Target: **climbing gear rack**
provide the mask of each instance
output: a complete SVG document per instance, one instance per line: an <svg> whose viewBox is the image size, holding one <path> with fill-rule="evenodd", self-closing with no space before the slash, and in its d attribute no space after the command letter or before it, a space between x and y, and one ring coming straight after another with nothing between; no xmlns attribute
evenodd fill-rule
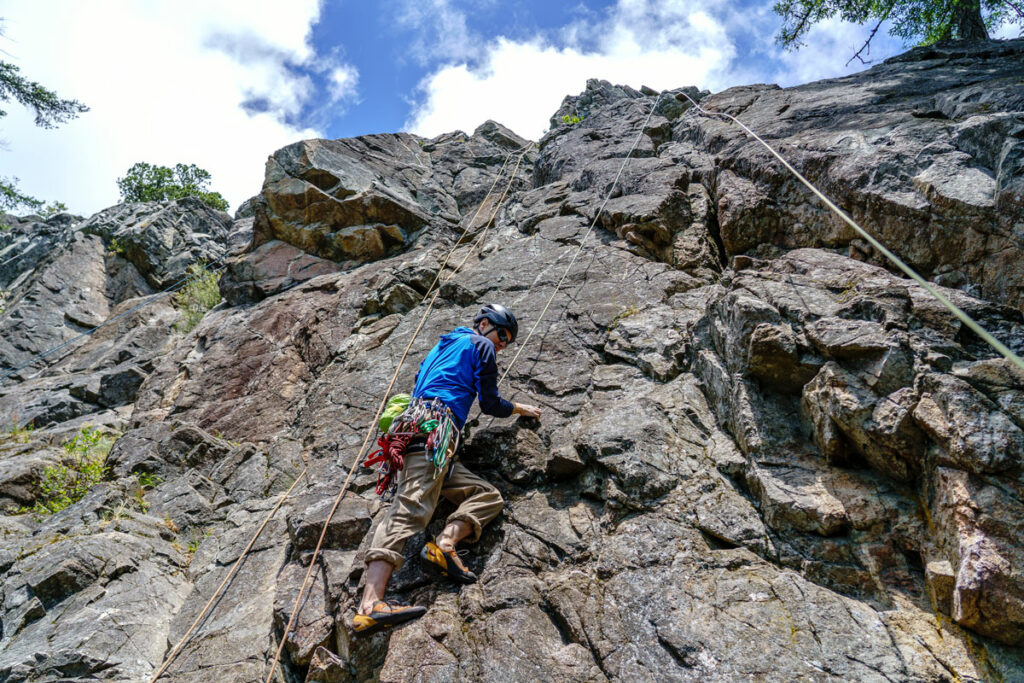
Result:
<svg viewBox="0 0 1024 683"><path fill-rule="evenodd" d="M405 411L393 418L387 431L378 438L378 449L369 455L362 465L368 468L377 467L377 477L376 494L386 501L391 500L397 487L397 475L404 467L405 457L411 442L415 439L423 441L426 460L435 466L435 478L444 472L459 443L459 431L454 422L449 408L437 398L429 399L418 398L411 401Z"/></svg>

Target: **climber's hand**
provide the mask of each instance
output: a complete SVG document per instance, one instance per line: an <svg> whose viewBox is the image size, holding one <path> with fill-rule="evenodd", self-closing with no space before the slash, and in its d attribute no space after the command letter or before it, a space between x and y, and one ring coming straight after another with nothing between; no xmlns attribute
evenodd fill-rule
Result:
<svg viewBox="0 0 1024 683"><path fill-rule="evenodd" d="M515 403L513 413L519 415L526 417L538 418L541 416L542 410L538 407L527 404Z"/></svg>

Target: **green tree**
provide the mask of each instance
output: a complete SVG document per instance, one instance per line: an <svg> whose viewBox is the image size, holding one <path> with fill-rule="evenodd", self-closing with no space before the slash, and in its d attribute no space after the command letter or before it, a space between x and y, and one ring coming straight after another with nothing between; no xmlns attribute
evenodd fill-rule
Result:
<svg viewBox="0 0 1024 683"><path fill-rule="evenodd" d="M30 209L36 209L44 205L43 201L22 193L17 188L17 178L12 178L0 177L0 211L12 212L22 207Z"/></svg>
<svg viewBox="0 0 1024 683"><path fill-rule="evenodd" d="M12 99L35 112L35 125L45 128L54 128L89 110L87 106L76 100L64 99L37 82L31 81L20 75L19 67L0 60L0 103L5 103ZM17 188L17 178L0 177L0 210L12 211L22 207L37 209L43 205L43 201L21 193ZM7 111L0 107L0 119L7 115Z"/></svg>
<svg viewBox="0 0 1024 683"><path fill-rule="evenodd" d="M20 75L20 69L15 65L0 61L0 101L6 102L13 98L21 104L35 112L35 125L45 128L51 128L75 118L80 114L89 111L89 108L76 100L62 99L54 92L33 81L27 79ZM0 108L0 117L6 116L7 112Z"/></svg>
<svg viewBox="0 0 1024 683"><path fill-rule="evenodd" d="M192 196L197 197L211 207L225 212L229 205L221 194L208 189L211 178L209 172L194 165L176 164L174 168L152 165L145 162L138 162L131 167L123 178L119 178L117 182L123 202L138 202L172 200Z"/></svg>
<svg viewBox="0 0 1024 683"><path fill-rule="evenodd" d="M874 26L864 44L853 57L864 61L860 56L866 49L883 23L889 21L889 34L901 38L905 44L918 44L925 45L948 39L982 40L989 38L989 31L1006 24L1024 24L1024 0L777 0L773 10L783 18L783 25L777 37L779 44L790 49L799 48L805 35L816 23L835 16L847 21L862 24L874 21Z"/></svg>

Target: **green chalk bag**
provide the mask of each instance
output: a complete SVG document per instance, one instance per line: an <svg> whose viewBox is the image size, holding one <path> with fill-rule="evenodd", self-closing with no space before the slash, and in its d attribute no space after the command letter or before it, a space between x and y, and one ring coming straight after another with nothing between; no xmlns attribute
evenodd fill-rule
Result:
<svg viewBox="0 0 1024 683"><path fill-rule="evenodd" d="M388 431L394 419L401 415L407 408L411 401L411 396L407 394L397 394L389 399L386 405L383 413L378 423L380 430L384 432Z"/></svg>

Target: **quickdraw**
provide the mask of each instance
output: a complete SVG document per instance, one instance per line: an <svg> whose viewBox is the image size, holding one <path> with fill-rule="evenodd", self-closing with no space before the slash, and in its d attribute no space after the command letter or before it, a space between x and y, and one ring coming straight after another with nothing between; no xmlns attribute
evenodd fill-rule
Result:
<svg viewBox="0 0 1024 683"><path fill-rule="evenodd" d="M452 418L450 410L438 399L413 399L408 408L392 420L389 430L379 437L377 443L379 448L368 456L362 466L369 468L377 466L377 478L376 493L384 500L390 499L397 487L396 474L404 468L405 458L410 442L416 437L426 436L424 447L426 460L435 466L435 477L440 476L450 463L450 459L458 446L459 432Z"/></svg>

